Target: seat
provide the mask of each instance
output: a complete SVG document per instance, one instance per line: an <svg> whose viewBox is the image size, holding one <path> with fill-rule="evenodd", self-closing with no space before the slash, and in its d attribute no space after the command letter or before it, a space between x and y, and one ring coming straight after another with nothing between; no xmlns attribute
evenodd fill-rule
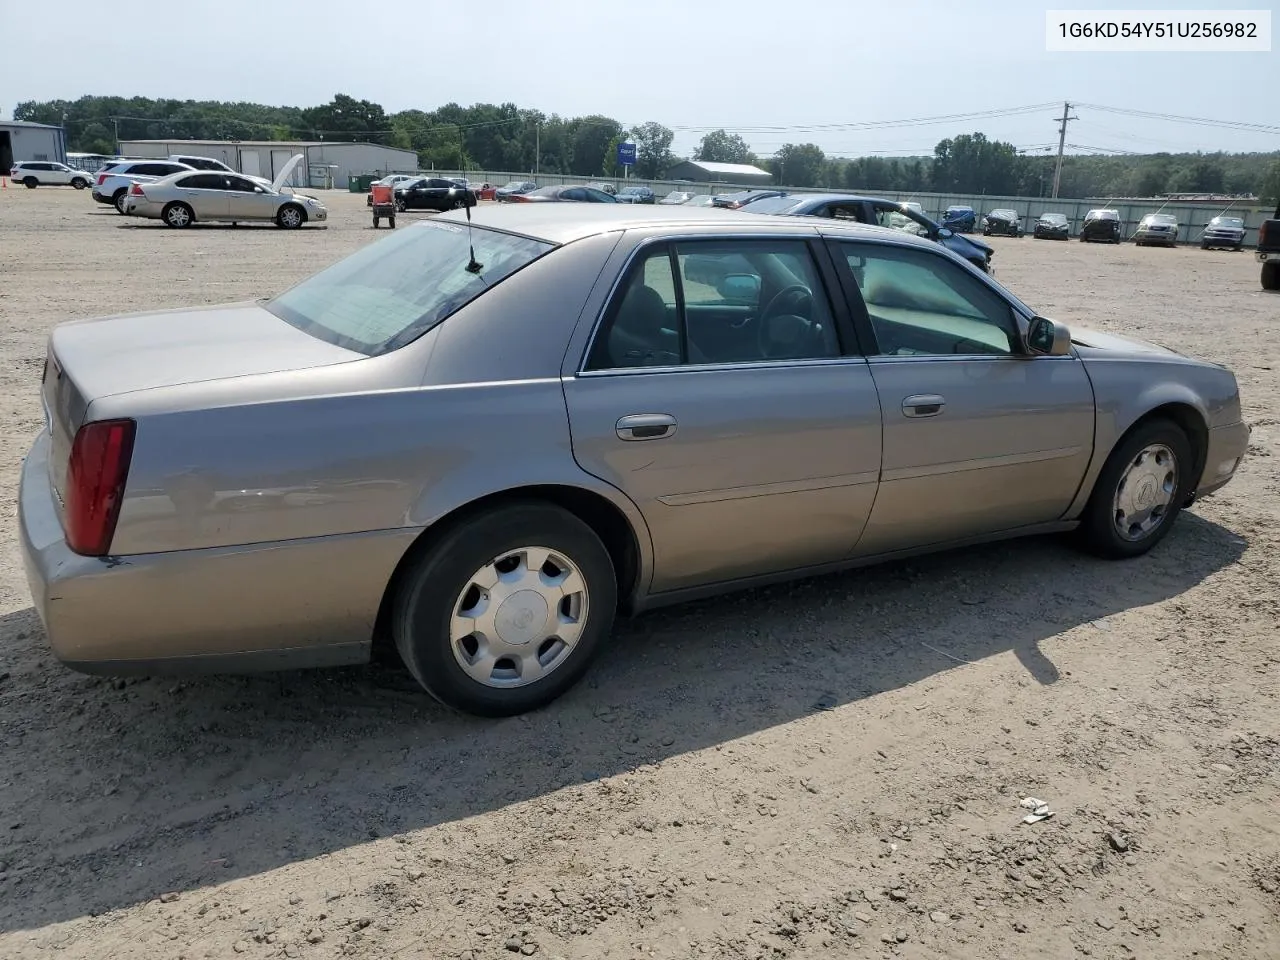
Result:
<svg viewBox="0 0 1280 960"><path fill-rule="evenodd" d="M679 362L678 352L671 351L670 336L664 329L668 316L667 306L656 289L643 284L636 284L629 289L614 319L609 334L608 351L612 367L646 366Z"/></svg>

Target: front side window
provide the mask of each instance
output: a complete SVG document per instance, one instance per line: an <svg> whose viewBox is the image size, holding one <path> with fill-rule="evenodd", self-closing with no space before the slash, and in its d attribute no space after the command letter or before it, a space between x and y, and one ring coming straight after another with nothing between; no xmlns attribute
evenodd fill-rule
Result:
<svg viewBox="0 0 1280 960"><path fill-rule="evenodd" d="M404 346L555 246L548 242L484 228L429 221L395 233L384 240L371 244L266 302L265 307L281 319L322 340L369 355L385 353Z"/></svg>
<svg viewBox="0 0 1280 960"><path fill-rule="evenodd" d="M646 249L632 265L607 310L588 359L587 369L598 370L693 364L739 363L836 358L841 355L830 302L807 243L800 240L739 240L658 244Z"/></svg>
<svg viewBox="0 0 1280 960"><path fill-rule="evenodd" d="M243 178L235 176L226 176L225 179L228 190L238 192L255 193L259 185L253 182Z"/></svg>
<svg viewBox="0 0 1280 960"><path fill-rule="evenodd" d="M901 356L1012 355L1018 352L1019 332L1011 306L962 266L930 251L889 245L842 242L843 251L865 305L881 355Z"/></svg>

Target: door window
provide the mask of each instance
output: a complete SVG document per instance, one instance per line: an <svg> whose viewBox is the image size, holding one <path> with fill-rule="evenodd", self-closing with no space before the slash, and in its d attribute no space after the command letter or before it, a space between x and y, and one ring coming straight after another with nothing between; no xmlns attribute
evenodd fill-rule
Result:
<svg viewBox="0 0 1280 960"><path fill-rule="evenodd" d="M223 190L223 177L216 174L205 173L184 177L175 184L184 189Z"/></svg>
<svg viewBox="0 0 1280 960"><path fill-rule="evenodd" d="M235 176L225 176L224 178L227 185L226 189L238 192L254 193L258 185L246 179Z"/></svg>
<svg viewBox="0 0 1280 960"><path fill-rule="evenodd" d="M646 250L632 266L607 310L589 356L587 369L824 359L841 356L829 299L806 241L790 240L742 240L662 244Z"/></svg>
<svg viewBox="0 0 1280 960"><path fill-rule="evenodd" d="M928 227L908 214L892 206L879 205L875 207L875 223L880 226L899 230L912 235L925 236L929 234Z"/></svg>
<svg viewBox="0 0 1280 960"><path fill-rule="evenodd" d="M883 244L843 243L844 255L862 296L881 355L1012 355L1018 352L1019 334L1012 308L1000 296L960 266L933 252Z"/></svg>

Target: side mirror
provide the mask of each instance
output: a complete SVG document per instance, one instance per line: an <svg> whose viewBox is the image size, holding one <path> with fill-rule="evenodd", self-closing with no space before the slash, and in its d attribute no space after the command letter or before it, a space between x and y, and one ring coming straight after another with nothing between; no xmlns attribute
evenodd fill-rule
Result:
<svg viewBox="0 0 1280 960"><path fill-rule="evenodd" d="M938 239L946 239L952 237L955 233L950 229L942 226L937 232Z"/></svg>
<svg viewBox="0 0 1280 960"><path fill-rule="evenodd" d="M1032 355L1043 356L1064 356L1069 354L1071 341L1069 329L1063 324L1045 317L1037 316L1031 320L1026 338L1026 348Z"/></svg>
<svg viewBox="0 0 1280 960"><path fill-rule="evenodd" d="M730 274L721 278L717 284L717 291L726 300L749 303L754 303L758 301L761 288L761 280L758 276L747 274Z"/></svg>

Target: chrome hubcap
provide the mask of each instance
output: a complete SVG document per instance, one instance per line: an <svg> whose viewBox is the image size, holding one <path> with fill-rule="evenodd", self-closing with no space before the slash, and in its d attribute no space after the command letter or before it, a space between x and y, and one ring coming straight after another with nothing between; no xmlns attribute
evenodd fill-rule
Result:
<svg viewBox="0 0 1280 960"><path fill-rule="evenodd" d="M501 688L519 687L535 682L561 666L567 660L582 635L588 612L588 590L582 575L570 559L548 548L528 545L495 558L470 577L455 603L450 622L450 645L457 662L470 677L485 686Z"/></svg>
<svg viewBox="0 0 1280 960"><path fill-rule="evenodd" d="M1171 449L1161 444L1151 444L1141 450L1122 474L1113 503L1113 520L1116 530L1124 540L1139 541L1150 535L1165 519L1177 488L1177 461Z"/></svg>
<svg viewBox="0 0 1280 960"><path fill-rule="evenodd" d="M286 225L290 227L298 226L299 220L299 215L296 210L286 210L283 215L283 220Z"/></svg>
<svg viewBox="0 0 1280 960"><path fill-rule="evenodd" d="M170 210L169 217L169 222L175 226L185 226L189 219L188 215L185 208L175 207Z"/></svg>

